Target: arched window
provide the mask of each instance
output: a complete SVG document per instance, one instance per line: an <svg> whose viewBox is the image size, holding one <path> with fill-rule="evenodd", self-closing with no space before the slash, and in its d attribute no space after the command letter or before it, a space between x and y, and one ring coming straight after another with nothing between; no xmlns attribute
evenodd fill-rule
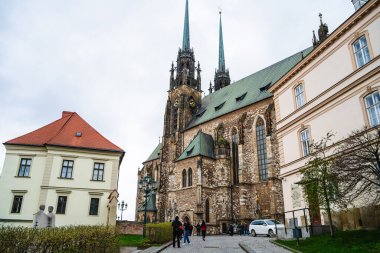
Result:
<svg viewBox="0 0 380 253"><path fill-rule="evenodd" d="M185 188L187 183L187 174L185 168L182 173L182 187Z"/></svg>
<svg viewBox="0 0 380 253"><path fill-rule="evenodd" d="M173 124L173 132L176 132L177 131L178 121L178 109L177 107L173 107L173 118L172 116Z"/></svg>
<svg viewBox="0 0 380 253"><path fill-rule="evenodd" d="M205 204L205 222L209 222L210 214L210 206L209 201L210 200L206 199Z"/></svg>
<svg viewBox="0 0 380 253"><path fill-rule="evenodd" d="M192 175L193 173L191 168L189 168L188 173L188 185L189 187L192 186Z"/></svg>
<svg viewBox="0 0 380 253"><path fill-rule="evenodd" d="M238 147L238 134L236 128L234 128L232 132L232 154L233 178L233 182L234 184L238 184L239 182L239 166Z"/></svg>
<svg viewBox="0 0 380 253"><path fill-rule="evenodd" d="M259 179L262 180L267 180L268 176L267 152L266 141L265 125L263 119L259 117L256 124L256 131L257 149L258 165L259 175Z"/></svg>
<svg viewBox="0 0 380 253"><path fill-rule="evenodd" d="M364 97L365 105L367 112L369 120L370 126L372 127L376 126L380 124L380 96L378 91L376 91Z"/></svg>

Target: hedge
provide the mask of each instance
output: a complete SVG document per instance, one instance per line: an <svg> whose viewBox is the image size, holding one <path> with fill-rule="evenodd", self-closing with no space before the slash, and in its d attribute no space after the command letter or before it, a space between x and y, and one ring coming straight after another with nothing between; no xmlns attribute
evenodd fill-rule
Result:
<svg viewBox="0 0 380 253"><path fill-rule="evenodd" d="M0 226L0 252L5 253L22 253L26 252L47 253L69 253L73 252L110 253L119 252L118 237L115 231L115 227L97 226L72 226L52 228L47 228L43 229L39 228L34 228L7 226Z"/></svg>
<svg viewBox="0 0 380 253"><path fill-rule="evenodd" d="M165 222L167 223L146 224L146 235L150 242L160 244L165 243L171 240L172 238L172 227L170 222Z"/></svg>

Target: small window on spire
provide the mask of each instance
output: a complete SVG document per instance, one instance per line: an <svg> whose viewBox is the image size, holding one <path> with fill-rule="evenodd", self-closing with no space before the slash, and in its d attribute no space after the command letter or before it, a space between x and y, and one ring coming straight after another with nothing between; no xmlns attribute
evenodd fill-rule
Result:
<svg viewBox="0 0 380 253"><path fill-rule="evenodd" d="M223 102L223 103L215 107L215 111L218 111L219 110L224 106L225 102Z"/></svg>

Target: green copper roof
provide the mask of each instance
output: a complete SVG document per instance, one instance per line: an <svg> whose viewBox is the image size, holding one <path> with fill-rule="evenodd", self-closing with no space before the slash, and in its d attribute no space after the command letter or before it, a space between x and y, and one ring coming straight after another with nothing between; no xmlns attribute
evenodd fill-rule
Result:
<svg viewBox="0 0 380 253"><path fill-rule="evenodd" d="M212 136L209 135L202 132L198 132L198 133L194 139L192 140L188 146L177 160L178 161L197 156L203 156L207 157L214 158L214 142Z"/></svg>
<svg viewBox="0 0 380 253"><path fill-rule="evenodd" d="M217 91L206 96L202 100L202 105L199 111L193 118L187 127L188 129L231 112L270 97L273 95L267 91L267 88L273 84L289 71L308 54L312 51L313 47L310 47L268 67L257 72Z"/></svg>
<svg viewBox="0 0 380 253"><path fill-rule="evenodd" d="M161 158L160 157L162 145L162 143L159 143L157 146L146 161L143 163L154 160Z"/></svg>
<svg viewBox="0 0 380 253"><path fill-rule="evenodd" d="M188 0L186 0L185 15L184 23L183 40L182 50L186 51L190 50L190 40L189 23L189 19L188 4Z"/></svg>
<svg viewBox="0 0 380 253"><path fill-rule="evenodd" d="M222 26L221 11L220 13L220 21L219 38L219 61L218 70L221 71L225 71L225 65L224 50L223 39Z"/></svg>

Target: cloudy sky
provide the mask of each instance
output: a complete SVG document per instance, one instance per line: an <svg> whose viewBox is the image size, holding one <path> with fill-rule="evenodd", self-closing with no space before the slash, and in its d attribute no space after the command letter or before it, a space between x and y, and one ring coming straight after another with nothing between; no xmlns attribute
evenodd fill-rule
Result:
<svg viewBox="0 0 380 253"><path fill-rule="evenodd" d="M0 0L0 139L1 143L36 129L59 118L63 110L75 111L107 138L125 150L126 154L122 164L119 182L120 199L128 202L128 209L123 216L134 220L137 170L153 150L162 134L164 110L169 84L169 71L172 60L176 59L178 49L182 41L183 23L185 0ZM264 0L189 0L190 16L190 41L195 53L196 60L201 62L203 87L206 92L217 64L219 8L222 12L226 64L230 71L231 79L236 81L299 51L311 46L312 29L317 30L319 25L319 12L323 13L323 20L332 32L355 11L350 0ZM0 171L3 165L5 148L0 146Z"/></svg>

